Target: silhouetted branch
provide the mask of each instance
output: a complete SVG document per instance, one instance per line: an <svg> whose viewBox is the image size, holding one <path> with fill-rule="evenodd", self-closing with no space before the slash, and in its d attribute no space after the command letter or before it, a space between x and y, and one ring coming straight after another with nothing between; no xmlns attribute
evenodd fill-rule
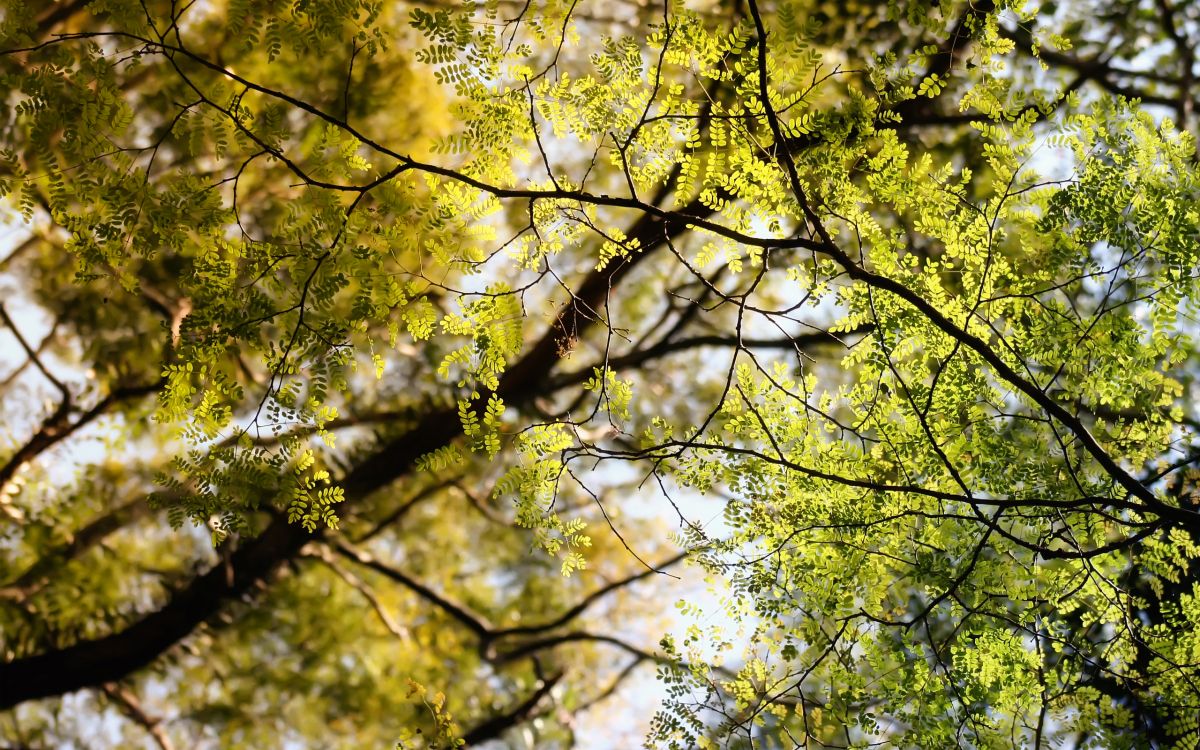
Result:
<svg viewBox="0 0 1200 750"><path fill-rule="evenodd" d="M461 738L467 747L498 738L505 731L531 718L542 699L550 693L562 678L562 673L542 682L534 692L525 699L507 711L486 720L464 734Z"/></svg>

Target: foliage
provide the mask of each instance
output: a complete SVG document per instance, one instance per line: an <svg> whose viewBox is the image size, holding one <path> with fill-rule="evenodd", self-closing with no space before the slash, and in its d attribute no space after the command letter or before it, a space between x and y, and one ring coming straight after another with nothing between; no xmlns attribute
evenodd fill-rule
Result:
<svg viewBox="0 0 1200 750"><path fill-rule="evenodd" d="M14 523L5 537L2 690L17 742L71 743L63 694L87 687L90 712L112 704L162 747L183 736L219 744L447 747L493 740L572 746L574 717L614 693L636 665L653 661L666 696L646 739L652 747L1193 747L1199 735L1196 475L1195 342L1200 257L1190 11L1161 2L1099 4L734 2L417 4L239 0L201 5L96 0L59 7L9 0L0 23L0 78L13 108L3 120L2 189L27 235L3 263L24 309L2 315L25 362L6 378L6 410L39 386L47 407L26 417L0 470L2 506ZM657 517L679 522L674 538L707 576L722 611L684 602L685 631L652 649L581 624L585 610L615 597L611 618L657 617L656 601L630 602L624 589L655 575L665 536L641 508L656 491ZM163 693L170 731L119 683ZM20 334L38 316L54 325L42 346ZM604 670L605 648L628 655L628 667ZM54 457L80 468L74 480L55 470ZM1106 24L1107 36L1084 33L1087 18ZM105 430L125 435L89 452Z"/></svg>

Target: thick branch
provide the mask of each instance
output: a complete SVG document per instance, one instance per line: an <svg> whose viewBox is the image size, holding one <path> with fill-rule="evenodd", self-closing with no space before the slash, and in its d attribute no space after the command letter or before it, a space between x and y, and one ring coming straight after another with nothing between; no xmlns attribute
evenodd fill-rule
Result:
<svg viewBox="0 0 1200 750"><path fill-rule="evenodd" d="M162 607L120 631L110 635L0 664L0 710L25 701L53 696L116 680L147 666L232 601L247 595L253 587L267 581L283 563L297 556L304 544L316 537L277 515L257 537L244 540L230 560L231 576L222 565L212 569L173 594ZM509 403L519 403L541 394L545 379L559 360L559 344L565 332L581 332L595 321L583 311L597 308L609 292L642 259L663 244L662 238L686 229L681 221L667 227L657 219L643 217L634 230L647 239L642 253L589 275L572 301L546 333L522 359L509 368L497 392ZM424 415L410 431L387 444L348 473L342 481L349 503L359 500L410 472L420 457L459 438L462 426L454 409L440 409Z"/></svg>
<svg viewBox="0 0 1200 750"><path fill-rule="evenodd" d="M174 593L161 608L114 634L15 660L0 666L0 709L9 708L23 701L57 695L118 680L146 666L190 633L227 603L248 594L252 587L272 574L281 562L296 555L308 536L299 527L288 524L285 519L276 519L260 535L234 552L230 559L232 575L228 575L225 566L217 566Z"/></svg>

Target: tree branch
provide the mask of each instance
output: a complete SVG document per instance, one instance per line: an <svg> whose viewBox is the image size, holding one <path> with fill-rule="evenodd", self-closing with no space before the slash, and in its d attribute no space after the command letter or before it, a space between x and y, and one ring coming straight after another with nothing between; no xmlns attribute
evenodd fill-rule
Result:
<svg viewBox="0 0 1200 750"><path fill-rule="evenodd" d="M68 536L65 543L51 549L19 575L0 587L0 599L24 599L44 586L53 570L78 557L130 522L147 515L150 509L144 497L139 497L105 513Z"/></svg>
<svg viewBox="0 0 1200 750"><path fill-rule="evenodd" d="M319 560L346 583L360 593L371 606L386 629L393 635L399 638L407 638L409 634L407 629L397 624L374 592L363 580L339 565L326 546L319 544L306 545L301 554Z"/></svg>
<svg viewBox="0 0 1200 750"><path fill-rule="evenodd" d="M532 694L512 708L479 724L461 737L467 747L498 738L504 731L521 723L530 718L543 698L551 692L564 675L560 674L543 681Z"/></svg>
<svg viewBox="0 0 1200 750"><path fill-rule="evenodd" d="M468 629L485 643L492 639L493 628L483 617L470 611L466 606L438 593L414 578L393 567L380 562L366 552L352 547L344 543L339 542L332 545L332 549L341 555L382 575L408 589L434 605Z"/></svg>
<svg viewBox="0 0 1200 750"><path fill-rule="evenodd" d="M127 689L115 683L110 682L103 685L102 689L107 696L120 704L126 714L145 729L161 750L173 750L173 746L161 725L162 719L150 716L143 708L135 695Z"/></svg>

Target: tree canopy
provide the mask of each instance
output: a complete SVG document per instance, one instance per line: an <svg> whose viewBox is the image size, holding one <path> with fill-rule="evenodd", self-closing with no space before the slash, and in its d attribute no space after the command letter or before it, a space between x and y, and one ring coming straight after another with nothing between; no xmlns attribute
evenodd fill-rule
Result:
<svg viewBox="0 0 1200 750"><path fill-rule="evenodd" d="M651 748L1197 748L1200 743L1200 411L1196 408L1200 227L1194 75L1200 7L1177 0L862 2L855 0L528 0L369 2L365 0L3 0L0 4L0 187L7 219L0 249L0 392L5 418L0 455L0 738L9 747L601 747L642 740Z"/></svg>

